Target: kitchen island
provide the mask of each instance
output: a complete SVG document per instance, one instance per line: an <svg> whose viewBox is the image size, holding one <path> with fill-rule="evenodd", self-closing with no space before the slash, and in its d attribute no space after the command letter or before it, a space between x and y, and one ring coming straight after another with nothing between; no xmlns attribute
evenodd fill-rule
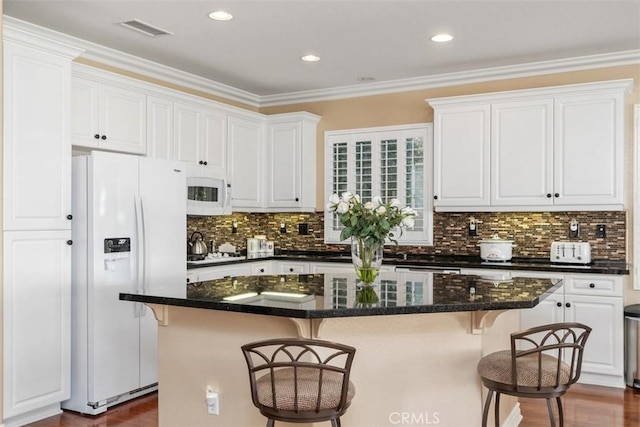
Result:
<svg viewBox="0 0 640 427"><path fill-rule="evenodd" d="M547 279L490 277L425 273L384 273L379 276L375 289L377 301L369 295L365 300L353 274L253 276L229 278L187 285L186 298L158 295L121 294L120 299L147 303L153 310L159 322L159 415L161 426L263 426L265 420L251 404L247 371L240 349L242 344L266 338L304 336L341 342L357 347L352 376L357 391L353 403L343 418L344 425L367 427L405 425L475 426L480 424L483 394L475 365L484 354L508 347L509 334L518 329L517 309L530 309L561 286L561 282ZM506 425L517 425L520 417L517 401L504 398L501 407ZM220 415L208 415L204 398L207 384L220 393Z"/></svg>

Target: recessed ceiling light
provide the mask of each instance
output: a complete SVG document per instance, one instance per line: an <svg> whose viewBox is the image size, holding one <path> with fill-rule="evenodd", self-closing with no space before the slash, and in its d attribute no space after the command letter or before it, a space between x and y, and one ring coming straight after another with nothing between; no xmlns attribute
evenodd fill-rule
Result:
<svg viewBox="0 0 640 427"><path fill-rule="evenodd" d="M430 40L436 42L447 42L452 40L453 38L454 37L449 34L448 34L442 33L444 34L437 34L431 37Z"/></svg>
<svg viewBox="0 0 640 427"><path fill-rule="evenodd" d="M209 16L212 20L223 21L231 20L234 16L229 13L221 10L220 11L210 12Z"/></svg>
<svg viewBox="0 0 640 427"><path fill-rule="evenodd" d="M301 57L300 59L305 62L316 62L320 60L320 57L312 54L308 54Z"/></svg>

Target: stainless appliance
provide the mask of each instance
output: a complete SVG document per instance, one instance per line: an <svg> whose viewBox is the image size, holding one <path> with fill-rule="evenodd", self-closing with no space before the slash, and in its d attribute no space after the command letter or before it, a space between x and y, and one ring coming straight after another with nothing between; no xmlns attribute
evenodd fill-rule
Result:
<svg viewBox="0 0 640 427"><path fill-rule="evenodd" d="M589 242L552 242L550 253L550 262L555 263L586 264L591 264L591 247Z"/></svg>
<svg viewBox="0 0 640 427"><path fill-rule="evenodd" d="M204 241L204 237L202 233L198 231L194 231L188 241L187 240L188 255L192 256L195 259L199 259L203 258L207 255L208 251L208 247Z"/></svg>
<svg viewBox="0 0 640 427"><path fill-rule="evenodd" d="M93 152L89 156L73 157L72 182L73 241L72 254L72 305L71 398L61 403L62 408L93 415L104 412L111 406L157 389L157 323L151 310L143 304L119 300L119 293L147 293L184 298L186 294L184 283L186 272L183 244L186 233L186 166L181 162L104 152Z"/></svg>
<svg viewBox="0 0 640 427"><path fill-rule="evenodd" d="M187 177L187 214L201 216L224 215L231 214L231 185L225 177Z"/></svg>

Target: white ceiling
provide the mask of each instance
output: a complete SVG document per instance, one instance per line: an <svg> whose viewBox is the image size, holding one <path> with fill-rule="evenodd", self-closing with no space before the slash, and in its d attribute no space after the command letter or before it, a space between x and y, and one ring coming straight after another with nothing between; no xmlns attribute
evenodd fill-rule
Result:
<svg viewBox="0 0 640 427"><path fill-rule="evenodd" d="M223 1L173 0L3 0L3 10L7 15L171 67L263 97L310 91L316 93L334 88L367 85L477 70L640 49L640 0L567 1L505 0L497 1L409 0L284 0L227 0ZM169 31L174 34L152 38L116 24L135 18ZM233 14L235 19L225 22L214 22L208 18L208 12L222 8ZM431 42L428 37L439 32L449 32L455 37L452 42L441 44ZM302 63L299 57L313 52L322 58L318 63ZM375 77L374 83L359 82L358 77Z"/></svg>

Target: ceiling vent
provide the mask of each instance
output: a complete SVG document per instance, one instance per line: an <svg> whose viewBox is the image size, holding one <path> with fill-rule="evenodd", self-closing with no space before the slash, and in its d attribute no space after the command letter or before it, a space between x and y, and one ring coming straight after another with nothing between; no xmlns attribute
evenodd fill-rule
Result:
<svg viewBox="0 0 640 427"><path fill-rule="evenodd" d="M120 25L134 30L149 36L154 37L164 35L172 35L173 33L153 26L137 19L132 20L123 22L120 22Z"/></svg>

